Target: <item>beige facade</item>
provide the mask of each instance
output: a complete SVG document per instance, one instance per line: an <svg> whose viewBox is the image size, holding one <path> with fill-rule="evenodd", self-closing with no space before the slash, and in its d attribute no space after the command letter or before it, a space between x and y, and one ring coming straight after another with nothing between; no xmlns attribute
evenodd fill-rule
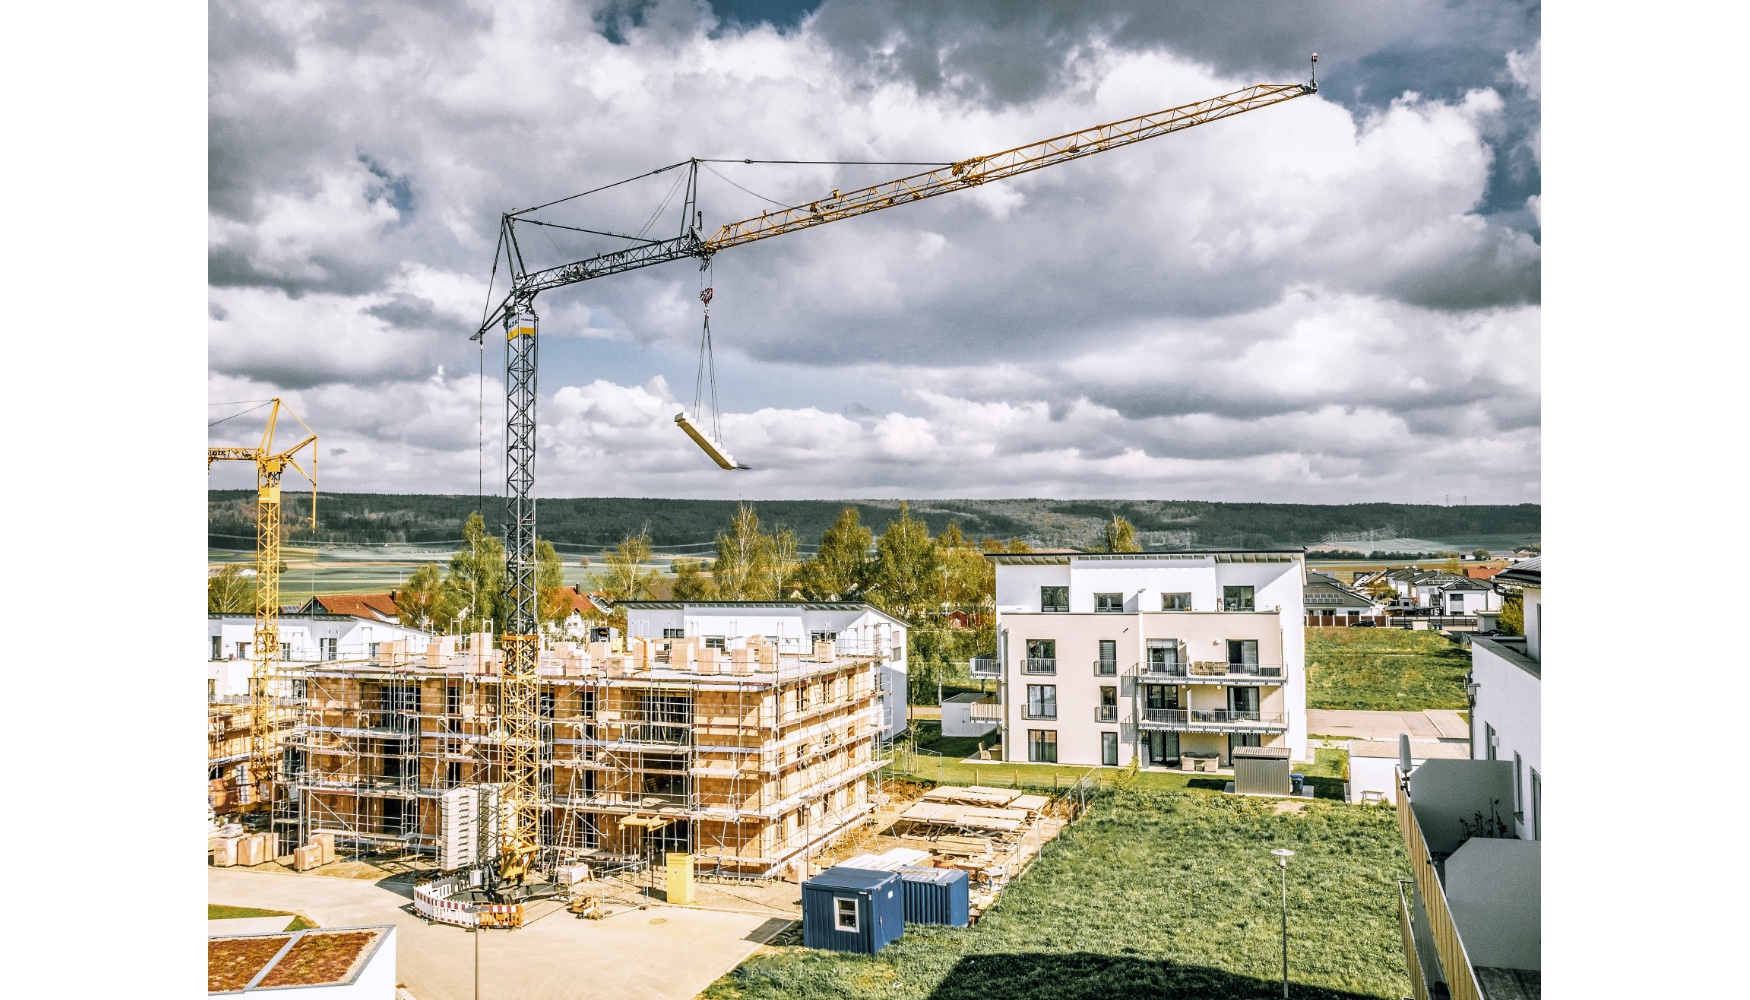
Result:
<svg viewBox="0 0 1750 1000"><path fill-rule="evenodd" d="M588 644L556 642L541 655L542 847L557 861L605 854L645 858L662 851L695 853L699 871L762 875L853 828L868 816L870 775L879 769L876 655L827 641L789 653L755 636L718 650L698 637ZM453 787L498 781L498 655L487 636L436 639L424 653L408 653L392 642L372 661L299 665L286 671L302 718L290 737L300 837L329 830L359 846L396 844L425 853L437 849L442 792Z"/></svg>

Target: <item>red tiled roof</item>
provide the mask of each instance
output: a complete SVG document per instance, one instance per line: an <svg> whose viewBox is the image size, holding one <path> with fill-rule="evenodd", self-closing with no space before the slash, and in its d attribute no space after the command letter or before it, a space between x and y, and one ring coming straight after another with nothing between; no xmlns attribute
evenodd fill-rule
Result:
<svg viewBox="0 0 1750 1000"><path fill-rule="evenodd" d="M1465 568L1465 574L1468 578L1480 580L1490 579L1502 571L1502 567L1473 566Z"/></svg>
<svg viewBox="0 0 1750 1000"><path fill-rule="evenodd" d="M318 595L312 600L327 613L370 618L397 620L400 613L393 599L393 592L369 594Z"/></svg>

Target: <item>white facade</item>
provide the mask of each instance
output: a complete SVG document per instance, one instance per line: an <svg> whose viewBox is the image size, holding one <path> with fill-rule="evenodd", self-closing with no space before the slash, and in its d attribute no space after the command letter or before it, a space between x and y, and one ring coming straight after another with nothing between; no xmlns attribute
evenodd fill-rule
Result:
<svg viewBox="0 0 1750 1000"><path fill-rule="evenodd" d="M1514 766L1514 802L1515 826L1522 839L1541 839L1542 815L1541 706L1541 559L1514 566L1500 575L1501 582L1522 585L1525 637L1473 637L1470 680L1473 702L1471 715L1472 759L1502 761Z"/></svg>
<svg viewBox="0 0 1750 1000"><path fill-rule="evenodd" d="M1213 755L1226 767L1233 745L1288 746L1295 760L1306 760L1303 555L1296 552L1069 554L995 554L998 649L993 671L999 677L1004 760L1121 767L1141 753L1145 766L1168 766L1185 756Z"/></svg>
<svg viewBox="0 0 1750 1000"><path fill-rule="evenodd" d="M1395 804L1397 797L1397 777L1401 760L1399 742L1394 740L1349 740L1347 744L1348 761L1347 800L1352 803L1362 803L1369 800L1372 792L1384 803ZM1451 742L1436 740L1410 740L1412 771L1428 759L1469 759L1469 748L1463 741Z"/></svg>
<svg viewBox="0 0 1750 1000"><path fill-rule="evenodd" d="M280 617L279 626L282 661L300 663L363 658L376 655L378 644L400 640L408 641L408 652L422 652L431 634L409 627L352 616L317 614ZM252 672L255 619L252 615L209 613L207 650L210 697L215 699L248 695L248 682Z"/></svg>
<svg viewBox="0 0 1750 1000"><path fill-rule="evenodd" d="M880 658L882 740L893 740L906 727L906 624L862 602L699 602L645 601L618 604L626 612L629 636L645 638L676 638L701 637L722 640L725 648L734 648L750 636L763 636L782 652L801 652L822 638L833 642L840 655L870 655Z"/></svg>
<svg viewBox="0 0 1750 1000"><path fill-rule="evenodd" d="M998 719L993 717L996 707L996 696L973 693L964 693L947 698L941 704L941 732L944 737L982 737L998 730Z"/></svg>

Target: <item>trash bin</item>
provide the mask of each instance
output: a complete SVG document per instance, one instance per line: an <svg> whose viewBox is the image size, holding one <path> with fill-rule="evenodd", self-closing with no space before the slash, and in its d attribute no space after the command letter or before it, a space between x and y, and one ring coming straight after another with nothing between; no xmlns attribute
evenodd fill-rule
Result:
<svg viewBox="0 0 1750 1000"><path fill-rule="evenodd" d="M1291 772L1290 777L1292 794L1296 796L1302 796L1305 778L1304 773Z"/></svg>

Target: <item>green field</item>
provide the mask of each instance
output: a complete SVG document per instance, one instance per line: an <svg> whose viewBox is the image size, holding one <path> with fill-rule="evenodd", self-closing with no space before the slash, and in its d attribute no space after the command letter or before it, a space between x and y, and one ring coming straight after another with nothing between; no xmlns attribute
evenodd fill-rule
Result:
<svg viewBox="0 0 1750 1000"><path fill-rule="evenodd" d="M1307 628L1306 632L1307 702L1308 709L1385 710L1464 709L1467 705L1463 684L1471 660L1468 651L1436 632L1373 628Z"/></svg>
<svg viewBox="0 0 1750 1000"><path fill-rule="evenodd" d="M293 916L297 917L285 929L292 931L313 928L318 926L303 916L285 911L208 904L208 920L238 919L277 916Z"/></svg>
<svg viewBox="0 0 1750 1000"><path fill-rule="evenodd" d="M876 957L787 948L753 958L715 983L703 995L712 1000L801 1000L805 998L909 998L913 1000L1108 1000L1136 996L1175 998L1265 998L1281 995L1280 881L1271 849L1284 846L1296 852L1289 869L1290 981L1297 1000L1401 997L1409 992L1397 922L1397 884L1409 872L1390 810L1315 802L1301 815L1277 812L1272 802L1196 793L1127 789L1104 794L1084 819L1065 830L974 928L956 929L914 925Z"/></svg>

